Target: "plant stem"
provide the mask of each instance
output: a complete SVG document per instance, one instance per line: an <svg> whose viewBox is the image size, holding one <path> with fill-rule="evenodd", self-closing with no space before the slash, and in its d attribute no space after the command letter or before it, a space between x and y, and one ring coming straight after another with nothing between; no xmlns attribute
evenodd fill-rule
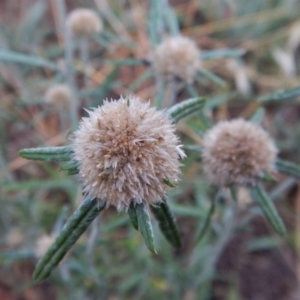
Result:
<svg viewBox="0 0 300 300"><path fill-rule="evenodd" d="M65 54L66 68L65 75L72 94L72 100L70 106L70 112L72 128L74 131L78 124L79 114L78 110L79 106L79 102L77 88L75 83L74 64L74 50L72 38L71 33L67 27L66 22L67 15L66 10L65 0L56 0L61 25L64 38L65 46Z"/></svg>
<svg viewBox="0 0 300 300"><path fill-rule="evenodd" d="M168 94L169 98L167 104L166 102L166 107L170 107L174 105L176 101L177 91L176 83L176 79L175 78L171 78L173 79L169 82L168 86L169 92Z"/></svg>
<svg viewBox="0 0 300 300"><path fill-rule="evenodd" d="M88 82L88 68L89 58L88 41L87 37L81 37L79 40L79 45L80 57L82 64L83 82L83 88L87 88ZM83 102L85 107L89 107L90 105L88 97L82 100L84 101Z"/></svg>

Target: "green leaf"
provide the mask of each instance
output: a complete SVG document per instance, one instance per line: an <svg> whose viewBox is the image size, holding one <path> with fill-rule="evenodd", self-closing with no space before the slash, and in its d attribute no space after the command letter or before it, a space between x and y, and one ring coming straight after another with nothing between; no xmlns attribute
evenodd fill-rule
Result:
<svg viewBox="0 0 300 300"><path fill-rule="evenodd" d="M201 227L199 235L196 241L196 243L199 243L205 235L209 227L210 227L212 215L214 214L215 209L215 205L216 199L214 198L211 203L211 205L208 211L206 216L205 217L204 221Z"/></svg>
<svg viewBox="0 0 300 300"><path fill-rule="evenodd" d="M276 162L276 168L279 172L284 174L289 175L295 178L300 179L300 166L291 162L280 159L277 159Z"/></svg>
<svg viewBox="0 0 300 300"><path fill-rule="evenodd" d="M131 203L128 209L128 211L127 211L130 218L131 223L136 230L140 229L139 228L138 220L137 218L137 214L134 206L133 203Z"/></svg>
<svg viewBox="0 0 300 300"><path fill-rule="evenodd" d="M10 264L19 260L24 260L33 259L35 256L36 255L32 252L26 251L22 251L18 252L16 251L14 252L10 251L8 252L4 252L0 253L0 262L2 265L6 264Z"/></svg>
<svg viewBox="0 0 300 300"><path fill-rule="evenodd" d="M270 174L268 173L263 173L263 174L259 176L259 179L263 181L276 182L277 182L277 179Z"/></svg>
<svg viewBox="0 0 300 300"><path fill-rule="evenodd" d="M40 2L38 1L30 7L30 9L24 11L24 14L21 19L19 23L18 22L17 34L14 38L16 41L18 38L18 42L22 44L23 43L29 45L29 43L35 43L36 41L36 30L40 24L40 23L43 19L47 9L47 3L45 2Z"/></svg>
<svg viewBox="0 0 300 300"><path fill-rule="evenodd" d="M246 50L242 49L217 49L219 50L215 50L203 51L201 53L201 59L204 60L216 59L225 58L234 58L242 56L246 53Z"/></svg>
<svg viewBox="0 0 300 300"><path fill-rule="evenodd" d="M235 98L236 94L234 93L225 93L227 94L223 94L217 95L207 99L205 107L207 109L211 109L216 108L220 106L225 103L226 103Z"/></svg>
<svg viewBox="0 0 300 300"><path fill-rule="evenodd" d="M149 250L153 253L157 254L154 243L154 238L152 226L147 206L143 203L139 204L136 204L134 208L135 208L136 213L139 227L141 233L144 239L146 245Z"/></svg>
<svg viewBox="0 0 300 300"><path fill-rule="evenodd" d="M160 43L162 35L164 31L164 11L161 7L165 5L159 0L154 0L150 2L152 3L151 4L149 12L149 16L148 29L152 48L153 47Z"/></svg>
<svg viewBox="0 0 300 300"><path fill-rule="evenodd" d="M222 78L207 70L202 69L198 71L199 74L205 77L221 87L223 87L223 88L227 86L226 80L225 82Z"/></svg>
<svg viewBox="0 0 300 300"><path fill-rule="evenodd" d="M294 88L283 90L279 90L273 93L272 93L259 97L257 101L262 102L272 101L276 101L287 100L295 98L299 96L300 96L300 86Z"/></svg>
<svg viewBox="0 0 300 300"><path fill-rule="evenodd" d="M17 63L24 64L36 67L45 67L54 70L58 71L59 70L58 66L50 61L49 61L37 56L23 54L4 49L0 49L0 61Z"/></svg>
<svg viewBox="0 0 300 300"><path fill-rule="evenodd" d="M282 242L283 241L281 241L273 236L260 236L262 237L258 237L253 240L251 240L248 242L246 247L248 252L261 251L269 250L279 247Z"/></svg>
<svg viewBox="0 0 300 300"><path fill-rule="evenodd" d="M66 178L67 179L63 179L57 180L58 179L38 180L32 180L17 182L7 183L2 186L5 191L14 191L27 190L34 191L34 190L43 188L44 189L58 189L56 188L65 189L73 189L74 184L70 179Z"/></svg>
<svg viewBox="0 0 300 300"><path fill-rule="evenodd" d="M19 151L19 155L24 158L29 159L35 160L50 161L54 161L58 162L61 161L66 161L70 160L73 152L73 150L71 146L65 146L63 147L55 147L35 148L31 148L23 149Z"/></svg>
<svg viewBox="0 0 300 300"><path fill-rule="evenodd" d="M159 227L161 231L165 237L170 243L173 247L177 249L181 247L181 242L179 233L174 219L170 209L165 199L162 200L164 201L155 205L151 206L151 210L153 213L158 222Z"/></svg>
<svg viewBox="0 0 300 300"><path fill-rule="evenodd" d="M258 108L252 116L250 120L253 123L259 125L261 124L265 114L265 109L261 107L259 108Z"/></svg>
<svg viewBox="0 0 300 300"><path fill-rule="evenodd" d="M171 34L172 35L174 36L179 35L180 31L180 30L177 17L175 12L166 1L165 4L164 12L166 24L168 27Z"/></svg>
<svg viewBox="0 0 300 300"><path fill-rule="evenodd" d="M105 203L99 203L97 199L85 198L82 203L68 220L61 232L46 253L43 258L39 261L33 274L33 278L36 282L40 282L48 278L53 269L58 265L68 251L76 242L79 238L85 231L91 223L105 207Z"/></svg>
<svg viewBox="0 0 300 300"><path fill-rule="evenodd" d="M176 123L183 118L192 115L192 114L197 112L203 108L205 104L205 98L199 97L195 98L194 98L186 100L177 104L176 104L167 110L167 112L172 119L173 119L174 123Z"/></svg>
<svg viewBox="0 0 300 300"><path fill-rule="evenodd" d="M74 175L79 173L79 165L77 161L72 160L68 162L61 167L62 170L67 171L67 174L70 175Z"/></svg>
<svg viewBox="0 0 300 300"><path fill-rule="evenodd" d="M172 188L176 188L177 186L167 178L163 179L163 182L168 186Z"/></svg>
<svg viewBox="0 0 300 300"><path fill-rule="evenodd" d="M260 184L257 184L257 185L250 188L253 199L258 203L264 214L276 232L280 235L285 235L286 231L285 225L284 224L273 203L269 196L264 189Z"/></svg>
<svg viewBox="0 0 300 300"><path fill-rule="evenodd" d="M114 60L110 60L108 59L103 63L107 64L111 64L115 66L133 66L144 65L144 61L140 59L132 58L132 59Z"/></svg>

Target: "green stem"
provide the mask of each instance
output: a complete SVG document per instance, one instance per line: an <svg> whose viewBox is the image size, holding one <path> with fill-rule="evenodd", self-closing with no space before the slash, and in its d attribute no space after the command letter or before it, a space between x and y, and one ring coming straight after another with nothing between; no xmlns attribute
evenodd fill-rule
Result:
<svg viewBox="0 0 300 300"><path fill-rule="evenodd" d="M213 215L215 211L216 197L212 200L210 208L205 218L203 225L201 227L199 235L196 241L196 243L198 243L202 240L206 233L209 227L210 227L212 215Z"/></svg>
<svg viewBox="0 0 300 300"><path fill-rule="evenodd" d="M272 201L264 189L260 184L256 184L255 186L250 188L252 196L257 203L258 203L264 214L276 232L280 235L285 235L286 233L286 229L284 224L274 205Z"/></svg>

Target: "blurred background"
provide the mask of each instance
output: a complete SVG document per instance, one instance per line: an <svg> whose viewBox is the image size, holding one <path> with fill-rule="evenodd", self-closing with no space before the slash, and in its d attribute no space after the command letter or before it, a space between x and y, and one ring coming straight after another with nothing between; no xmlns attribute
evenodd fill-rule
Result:
<svg viewBox="0 0 300 300"><path fill-rule="evenodd" d="M68 176L61 168L61 164L28 161L18 156L20 148L67 145L70 141L70 108L45 101L45 91L57 83L67 83L64 71L70 72L66 50L71 41L73 45L72 71L76 93L82 107L99 106L103 100L130 94L152 101L169 99L171 91L169 86L158 84L151 68L151 53L162 37L180 33L193 39L201 50L202 71L193 84L187 85L178 84L173 102L178 102L198 95L208 99L201 121L195 118L178 123L178 133L185 144L200 145L204 130L220 120L242 117L262 124L274 138L280 150L280 157L299 163L300 127L300 62L300 0L154 0L150 1L124 0L66 1L66 12L62 8L63 0L0 0L0 259L0 300L116 299L251 300L300 300L299 280L300 276L300 185L295 179L276 174L276 181L266 186L288 228L288 236L284 239L277 236L250 198L246 190L238 189L238 206L232 205L224 191L214 194L202 174L198 152L187 150L188 157L184 162L182 183L169 194L171 208L177 220L184 246L176 252L168 245L153 221L158 255L152 255L145 246L140 234L131 227L126 213L117 213L113 207L104 211L77 243L47 281L36 286L31 278L35 265L81 200L81 189L75 176ZM103 22L103 30L89 38L84 45L64 34L66 14L79 7L91 8ZM211 197L218 197L218 205L205 236L200 243L196 243L197 236L210 207ZM289 90L278 98L278 90ZM82 108L79 115L84 116L85 112Z"/></svg>

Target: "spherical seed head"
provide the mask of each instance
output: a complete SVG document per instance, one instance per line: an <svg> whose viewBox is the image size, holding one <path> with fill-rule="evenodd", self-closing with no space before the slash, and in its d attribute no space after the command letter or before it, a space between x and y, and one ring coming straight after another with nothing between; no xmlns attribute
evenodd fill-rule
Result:
<svg viewBox="0 0 300 300"><path fill-rule="evenodd" d="M245 185L250 184L254 184L256 179L265 172L271 172L274 168L275 161L277 153L277 148L267 132L260 127L248 121L241 119L236 120L221 122L215 126L205 134L203 141L203 151L202 155L204 172L211 183L220 186L229 186L235 184Z"/></svg>
<svg viewBox="0 0 300 300"><path fill-rule="evenodd" d="M89 9L79 8L80 9L76 9L70 13L67 19L67 25L70 31L74 36L79 37L87 37L92 35L101 31L103 26L101 21L97 15L94 11Z"/></svg>
<svg viewBox="0 0 300 300"><path fill-rule="evenodd" d="M196 43L192 39L182 36L177 36L168 38L158 45L153 54L153 66L156 73L164 77L169 80L177 77L188 83L192 83L198 70L199 70L201 66L200 57L200 51L197 47Z"/></svg>
<svg viewBox="0 0 300 300"><path fill-rule="evenodd" d="M70 102L72 97L71 92L71 91L67 85L62 84L60 85L56 85L51 87L46 91L45 96L45 102L51 104L53 104L59 106L65 106L69 105Z"/></svg>
<svg viewBox="0 0 300 300"><path fill-rule="evenodd" d="M78 129L74 134L73 146L74 150L74 159L79 162L80 173L84 186L84 191L92 196L106 201L107 205L114 205L118 210L127 209L131 202L135 204L145 202L152 204L160 202L168 187L166 180L176 183L180 172L179 156L185 156L178 144L179 140L174 133L175 128L165 111L158 111L147 103L143 103L137 98L132 97L122 98L118 100L104 101L102 106L88 112L90 118L83 118Z"/></svg>

